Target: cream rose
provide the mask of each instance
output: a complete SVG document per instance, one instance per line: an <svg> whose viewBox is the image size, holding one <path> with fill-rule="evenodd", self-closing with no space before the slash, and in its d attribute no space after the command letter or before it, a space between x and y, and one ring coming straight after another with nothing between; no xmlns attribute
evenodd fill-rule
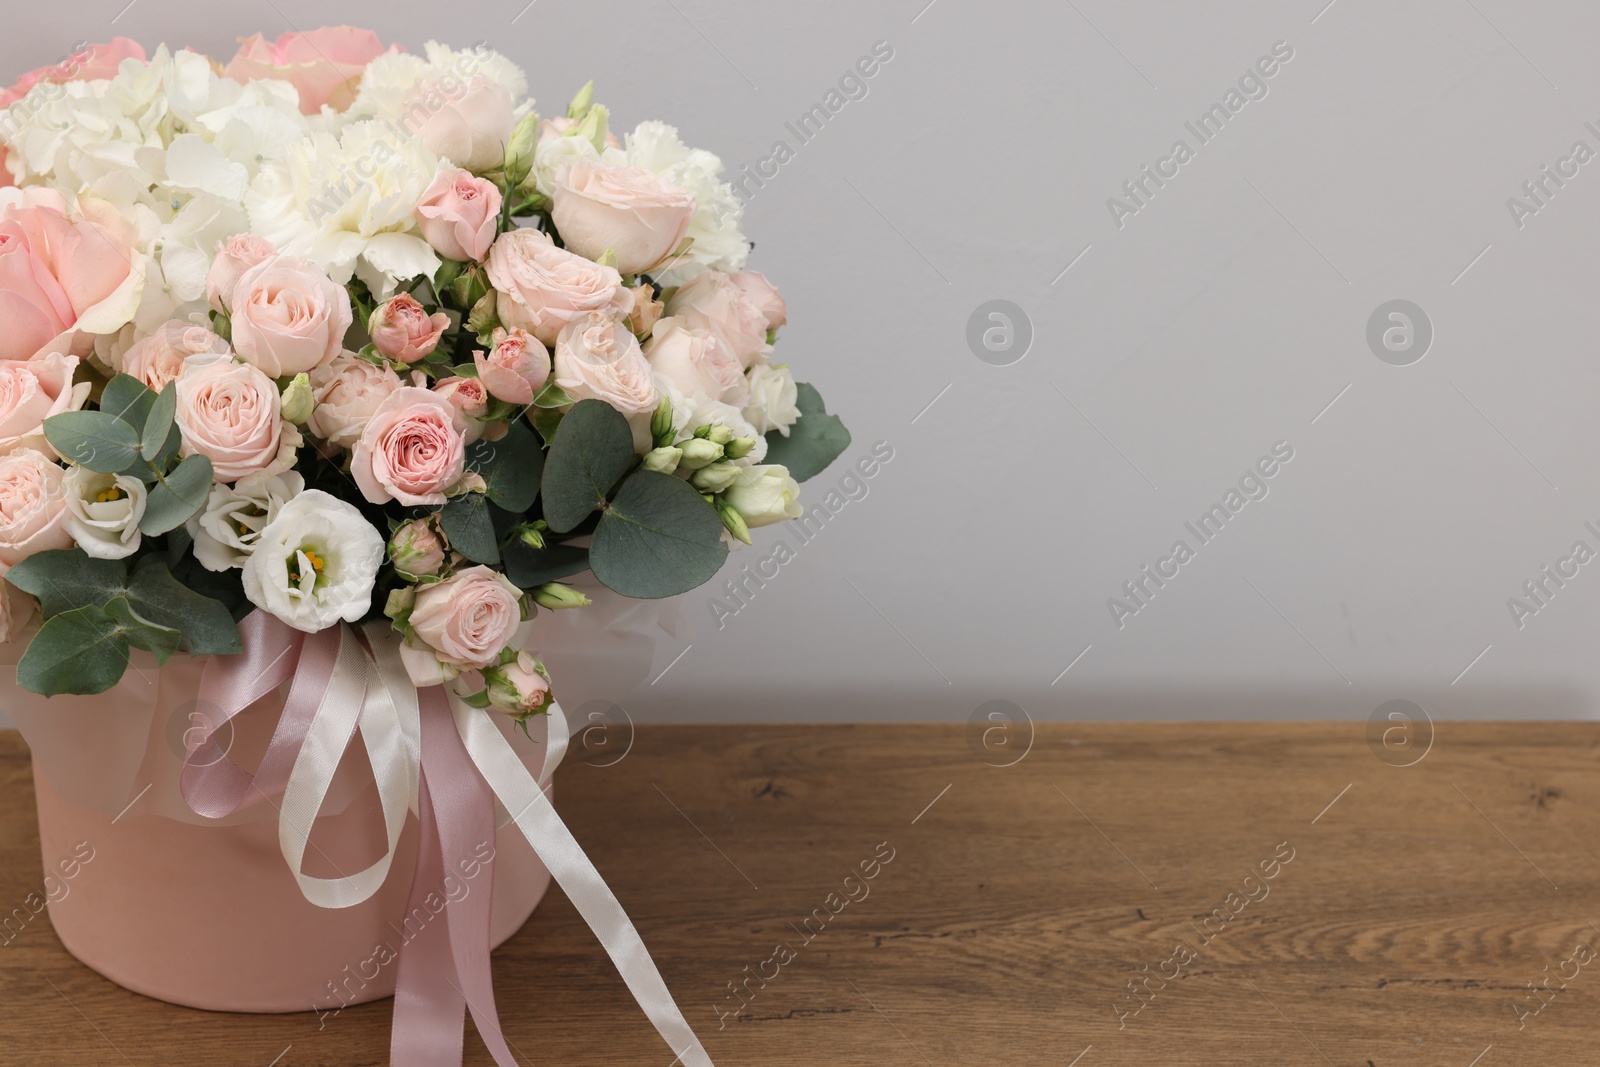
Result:
<svg viewBox="0 0 1600 1067"><path fill-rule="evenodd" d="M427 646L441 662L463 669L478 669L498 662L499 654L511 640L521 620L521 591L501 573L485 566L474 566L458 572L444 581L422 587L418 591L409 621L414 638Z"/></svg>
<svg viewBox="0 0 1600 1067"><path fill-rule="evenodd" d="M446 398L424 388L402 387L380 404L358 440L352 458L352 475L366 500L380 504L394 499L407 506L444 504L447 490L460 479L464 470L465 436L458 411Z"/></svg>
<svg viewBox="0 0 1600 1067"><path fill-rule="evenodd" d="M402 106L402 120L414 120L414 116L425 115L425 120L417 132L434 154L470 171L480 173L495 169L504 162L506 146L516 121L511 93L506 86L482 74L476 74L464 82L453 79L425 79L417 84Z"/></svg>
<svg viewBox="0 0 1600 1067"><path fill-rule="evenodd" d="M381 366L346 351L328 364L312 372L309 377L316 405L306 425L313 435L340 449L353 448L362 431L380 404L402 386L403 382L396 372L387 366Z"/></svg>
<svg viewBox="0 0 1600 1067"><path fill-rule="evenodd" d="M320 490L307 490L285 503L262 531L240 577L248 600L292 627L312 634L340 622L357 623L370 609L375 580L384 557L385 541L355 506Z"/></svg>
<svg viewBox="0 0 1600 1067"><path fill-rule="evenodd" d="M530 227L502 233L489 252L487 271L491 283L500 295L496 308L503 324L527 330L547 346L554 345L557 335L569 322L590 311L609 310L625 315L632 309L634 294L622 286L619 272L557 247L547 235Z"/></svg>
<svg viewBox="0 0 1600 1067"><path fill-rule="evenodd" d="M617 269L623 274L636 274L656 266L682 243L695 210L694 196L640 166L609 165L598 160L583 159L569 166L556 180L552 202L552 219L567 248L595 261L609 250L615 254Z"/></svg>
<svg viewBox="0 0 1600 1067"><path fill-rule="evenodd" d="M256 265L242 274L232 293L232 342L240 357L273 379L310 371L331 361L342 349L344 338L354 319L348 293L310 261L288 256L275 256Z"/></svg>
<svg viewBox="0 0 1600 1067"><path fill-rule="evenodd" d="M737 355L744 368L771 349L766 343L767 317L755 301L728 275L713 271L706 271L680 287L666 304L666 315L683 317L687 326L709 330L730 351Z"/></svg>
<svg viewBox="0 0 1600 1067"><path fill-rule="evenodd" d="M774 365L762 361L751 367L748 376L750 397L743 410L744 416L761 435L776 429L783 436L787 437L793 424L801 417L797 405L797 387L787 363Z"/></svg>
<svg viewBox="0 0 1600 1067"><path fill-rule="evenodd" d="M74 539L65 524L67 515L64 473L57 464L40 452L26 450L0 457L0 564L10 567L39 551L72 547Z"/></svg>
<svg viewBox="0 0 1600 1067"><path fill-rule="evenodd" d="M297 429L280 416L280 395L273 381L255 367L218 355L200 355L189 358L176 382L176 421L182 436L182 455L203 454L211 460L215 482L231 482L257 473L279 473L293 467L301 438Z"/></svg>
<svg viewBox="0 0 1600 1067"><path fill-rule="evenodd" d="M86 468L74 466L64 476L67 512L65 525L80 549L93 558L122 559L137 551L142 541L139 525L146 507L147 491L143 483L135 477L90 471Z"/></svg>
<svg viewBox="0 0 1600 1067"><path fill-rule="evenodd" d="M149 388L158 392L181 373L184 363L190 356L207 353L229 355L231 350L227 342L206 327L179 320L171 320L158 326L153 333L130 346L120 359L121 372L136 378Z"/></svg>
<svg viewBox="0 0 1600 1067"><path fill-rule="evenodd" d="M475 177L466 170L450 169L438 173L416 207L416 215L423 237L440 255L452 260L478 262L485 258L496 237L503 198L499 188L489 180Z"/></svg>
<svg viewBox="0 0 1600 1067"><path fill-rule="evenodd" d="M52 353L29 361L0 361L0 452L10 452L28 448L51 452L43 434L43 420L55 415L80 409L87 399L91 386L88 382L72 385L73 372L79 362L78 357Z"/></svg>
<svg viewBox="0 0 1600 1067"><path fill-rule="evenodd" d="M257 474L241 479L233 485L214 485L201 512L187 520L187 529L192 538L195 557L207 570L220 571L242 567L253 553L265 528L275 519L285 504L304 490L304 479L298 472L290 471L274 475Z"/></svg>
<svg viewBox="0 0 1600 1067"><path fill-rule="evenodd" d="M787 319L786 303L776 287L759 271L741 271L728 276L733 283L762 314L768 331L786 324Z"/></svg>
<svg viewBox="0 0 1600 1067"><path fill-rule="evenodd" d="M568 324L558 336L554 356L554 382L573 399L600 399L628 416L653 412L658 402L658 394L650 365L643 355L638 340L626 326L612 315L600 312L590 312Z"/></svg>
<svg viewBox="0 0 1600 1067"><path fill-rule="evenodd" d="M486 353L480 349L473 352L479 379L492 396L511 404L528 405L548 378L552 367L550 354L542 343L525 331L514 328L496 328L492 335L492 349Z"/></svg>
<svg viewBox="0 0 1600 1067"><path fill-rule="evenodd" d="M740 407L748 400L749 389L739 357L707 330L689 327L682 318L670 317L660 320L642 351L656 373L666 377L685 395L701 394Z"/></svg>

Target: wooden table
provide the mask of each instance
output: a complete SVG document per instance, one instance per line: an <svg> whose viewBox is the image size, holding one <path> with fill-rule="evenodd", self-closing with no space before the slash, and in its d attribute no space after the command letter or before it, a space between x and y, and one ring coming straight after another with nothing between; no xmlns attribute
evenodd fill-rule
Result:
<svg viewBox="0 0 1600 1067"><path fill-rule="evenodd" d="M629 756L608 768L573 760L558 774L559 807L635 921L684 1010L718 1064L805 1065L1189 1064L1490 1067L1599 1063L1600 950L1600 730L1584 724L1441 724L1425 759L1402 768L1421 748L1386 750L1361 724L1065 724L1042 726L1018 763L1026 737L988 746L962 726L642 727ZM383 1065L391 1010L387 1002L348 1010L320 1031L314 1015L230 1016L179 1009L126 992L74 962L41 922L0 952L1 1065ZM534 1064L668 1065L670 1058L567 900L554 890L523 931L495 955L496 984L507 1037ZM0 899L19 899L41 879L28 764L20 740L0 736ZM774 974L737 1015L729 988L748 968ZM796 927L829 905L842 908L807 944ZM467 1063L492 1062L469 1032ZM768 962L780 941L796 951L782 966ZM865 860L875 878L845 882Z"/></svg>

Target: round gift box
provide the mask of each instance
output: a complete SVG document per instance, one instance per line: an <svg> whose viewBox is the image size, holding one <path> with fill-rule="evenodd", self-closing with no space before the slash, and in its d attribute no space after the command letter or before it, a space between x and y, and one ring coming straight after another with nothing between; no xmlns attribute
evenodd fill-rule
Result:
<svg viewBox="0 0 1600 1067"><path fill-rule="evenodd" d="M514 825L506 825L455 871L446 872L408 915L419 827L411 815L380 891L359 905L327 910L305 900L279 849L276 797L217 822L188 813L178 790L185 731L194 721L202 660L178 655L159 668L148 655L136 652L133 666L116 687L101 696L43 698L15 687L13 672L1 667L0 702L32 747L45 886L52 924L67 950L92 969L134 992L189 1007L232 1012L284 1012L333 1009L394 995L399 951L429 923L447 921L446 910L470 893L492 892L491 943L500 945L528 919L549 885L549 874ZM381 806L358 738L342 762L307 851L305 873L330 878L364 869L381 856L385 841ZM255 767L281 709L281 694L238 715L229 753L242 767ZM543 746L512 731L508 735L527 764L537 769Z"/></svg>

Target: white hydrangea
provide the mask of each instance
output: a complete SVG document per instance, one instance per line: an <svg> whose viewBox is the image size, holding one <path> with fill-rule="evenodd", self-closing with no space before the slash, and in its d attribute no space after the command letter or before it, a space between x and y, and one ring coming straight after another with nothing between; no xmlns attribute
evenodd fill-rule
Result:
<svg viewBox="0 0 1600 1067"><path fill-rule="evenodd" d="M724 168L721 158L708 151L690 148L683 143L676 128L657 120L640 123L625 139L626 162L643 167L695 196L697 208L687 233L694 242L683 264L656 277L665 286L681 284L707 268L731 273L743 269L751 248L742 231L743 205L730 185L720 179Z"/></svg>
<svg viewBox="0 0 1600 1067"><path fill-rule="evenodd" d="M382 299L394 293L397 281L435 272L441 261L419 232L413 210L442 165L418 138L399 136L391 125L379 120L363 120L345 127L338 136L323 130L290 147L278 159L266 161L245 196L251 231L273 243L282 252L312 260L341 285L357 275Z"/></svg>

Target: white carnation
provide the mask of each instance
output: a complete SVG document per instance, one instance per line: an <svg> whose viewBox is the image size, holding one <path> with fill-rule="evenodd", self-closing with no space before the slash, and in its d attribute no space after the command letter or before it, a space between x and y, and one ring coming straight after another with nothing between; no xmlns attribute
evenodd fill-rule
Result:
<svg viewBox="0 0 1600 1067"><path fill-rule="evenodd" d="M319 490L307 490L282 505L276 517L261 532L241 575L246 598L288 625L308 633L319 632L341 621L358 622L370 608L374 584L385 552L385 540L353 505Z"/></svg>
<svg viewBox="0 0 1600 1067"><path fill-rule="evenodd" d="M231 484L215 484L202 511L188 520L187 528L193 540L194 555L208 570L219 571L242 567L254 552L262 532L277 516L285 504L303 491L304 483L301 474L291 471L275 475L255 474Z"/></svg>
<svg viewBox="0 0 1600 1067"><path fill-rule="evenodd" d="M641 122L625 139L627 163L645 168L695 196L696 210L686 235L694 242L681 265L655 276L665 286L681 284L705 269L734 273L744 268L750 247L742 231L743 205L730 185L721 180L724 165L719 157L708 151L690 148L683 143L676 128L658 121Z"/></svg>
<svg viewBox="0 0 1600 1067"><path fill-rule="evenodd" d="M762 435L775 429L784 437L789 436L790 427L801 417L797 405L797 387L788 364L771 365L763 361L752 365L748 373L750 400L743 410L744 416Z"/></svg>
<svg viewBox="0 0 1600 1067"><path fill-rule="evenodd" d="M338 137L322 131L288 148L281 158L264 164L245 197L253 232L274 244L283 253L310 259L341 284L358 275L382 299L392 294L398 281L436 272L440 260L420 234L413 211L442 165L418 138L401 136L391 124L369 119L346 127Z"/></svg>
<svg viewBox="0 0 1600 1067"><path fill-rule="evenodd" d="M122 559L137 551L141 542L140 522L147 504L147 489L136 477L95 472L83 467L73 466L65 474L63 480L66 496L66 526L80 548L89 556L104 559Z"/></svg>

